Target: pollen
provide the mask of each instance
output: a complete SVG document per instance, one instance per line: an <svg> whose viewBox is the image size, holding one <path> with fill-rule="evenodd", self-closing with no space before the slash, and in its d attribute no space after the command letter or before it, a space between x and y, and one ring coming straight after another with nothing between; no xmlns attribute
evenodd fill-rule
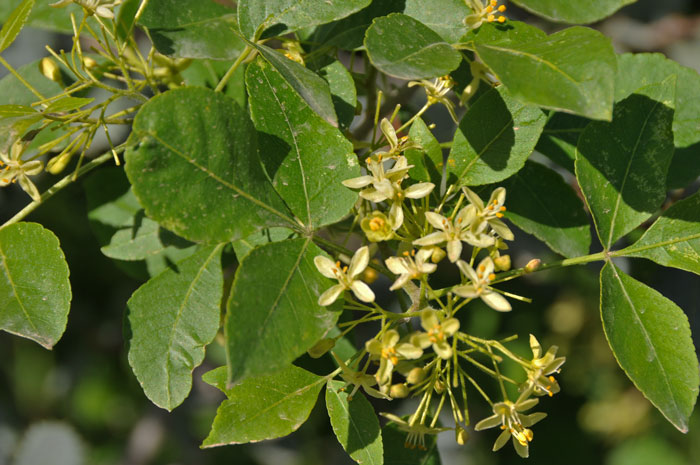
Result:
<svg viewBox="0 0 700 465"><path fill-rule="evenodd" d="M407 257L411 254L407 251L404 251L403 254L403 255Z"/></svg>
<svg viewBox="0 0 700 465"><path fill-rule="evenodd" d="M500 23L504 23L506 20L505 16L499 16L498 20L496 20Z"/></svg>
<svg viewBox="0 0 700 465"><path fill-rule="evenodd" d="M346 271L347 273L348 267L348 266L344 266L343 269L344 274Z"/></svg>
<svg viewBox="0 0 700 465"><path fill-rule="evenodd" d="M488 15L487 20L488 22L492 22L495 21L496 18L495 17L493 14L489 14L491 15Z"/></svg>
<svg viewBox="0 0 700 465"><path fill-rule="evenodd" d="M372 219L371 219L369 223L369 226L372 231L377 231L383 228L385 224L385 222L382 218L376 217Z"/></svg>
<svg viewBox="0 0 700 465"><path fill-rule="evenodd" d="M489 274L488 279L489 281L493 281L495 278L496 277L494 273L490 273L492 274Z"/></svg>
<svg viewBox="0 0 700 465"><path fill-rule="evenodd" d="M502 5L498 7L498 11L501 12L501 13L506 11L506 6L504 5Z"/></svg>
<svg viewBox="0 0 700 465"><path fill-rule="evenodd" d="M498 218L502 218L504 215L501 213L496 213L496 217Z"/></svg>

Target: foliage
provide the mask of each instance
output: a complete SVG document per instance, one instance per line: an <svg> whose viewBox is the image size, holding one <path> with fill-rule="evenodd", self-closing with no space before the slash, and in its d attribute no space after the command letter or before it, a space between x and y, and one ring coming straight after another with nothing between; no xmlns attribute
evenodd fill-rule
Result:
<svg viewBox="0 0 700 465"><path fill-rule="evenodd" d="M65 330L71 299L68 265L55 234L25 218L76 179L85 175L91 222L105 255L144 282L125 303L128 362L148 399L170 411L187 399L207 347L223 346L227 364L205 374L204 380L226 394L202 448L252 442L289 435L306 421L323 389L331 426L342 447L357 463L439 463L434 434L453 429L457 444L465 444L470 431L501 427L494 451L511 441L517 454L527 458L535 424L547 415L531 410L561 390L557 378L566 359L530 333L527 357L514 348L515 336L499 340L464 326L466 312L510 312L517 301L531 302L508 287L513 280L542 271L600 262L600 308L603 330L618 363L637 388L679 431L687 432L700 385L700 373L687 317L674 302L622 270L621 259L642 258L700 275L700 194L687 195L698 173L675 174L671 168L684 149L698 142L696 93L700 75L658 55L615 55L609 39L593 29L575 25L549 35L535 26L506 18L498 1L467 0L239 1L236 9L212 0L64 0L48 21L41 2L22 0L5 13L1 6L0 52L10 47L25 24L73 31L73 47L16 70L0 56L10 75L0 80L1 186L17 184L32 200L0 228L0 328L52 349ZM603 18L630 1L612 0L582 1L513 0L526 9L549 20L583 24ZM506 219L565 258L545 264L536 258L513 269L507 243L518 239ZM386 401L414 397L419 401L408 417L382 412L389 422L383 427L366 395ZM97 137L104 137L110 150L95 157L89 150ZM426 103L415 112L401 107L415 94ZM446 142L436 139L436 124L454 133ZM144 54L137 38L141 30L148 35L150 51ZM49 188L32 180L44 171L53 181ZM112 136L120 125L130 130L125 142ZM438 424L442 410L450 412L454 423ZM432 119L430 108L442 108L449 117ZM394 293L396 307L385 300L385 288ZM668 196L670 187L686 189L683 195ZM407 457L403 445L420 451ZM536 149L550 159L532 157ZM85 50L88 37L96 46Z"/></svg>

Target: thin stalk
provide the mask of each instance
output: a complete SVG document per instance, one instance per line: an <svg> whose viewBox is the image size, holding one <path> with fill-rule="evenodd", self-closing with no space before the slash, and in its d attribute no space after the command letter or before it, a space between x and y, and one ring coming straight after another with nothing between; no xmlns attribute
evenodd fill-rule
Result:
<svg viewBox="0 0 700 465"><path fill-rule="evenodd" d="M245 49L241 53L226 73L222 78L217 85L215 89L216 92L221 92L238 68L252 52L255 52L253 56L258 52L252 46L246 45Z"/></svg>

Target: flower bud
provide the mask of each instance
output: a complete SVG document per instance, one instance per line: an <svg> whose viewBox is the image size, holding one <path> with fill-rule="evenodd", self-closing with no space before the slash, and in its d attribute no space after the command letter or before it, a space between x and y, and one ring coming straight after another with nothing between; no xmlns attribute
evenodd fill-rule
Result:
<svg viewBox="0 0 700 465"><path fill-rule="evenodd" d="M446 253L443 249L436 247L435 247L432 254L431 259L432 262L436 264L440 262L446 255Z"/></svg>
<svg viewBox="0 0 700 465"><path fill-rule="evenodd" d="M52 58L48 57L44 57L40 62L39 66L42 74L47 78L51 80L60 84L62 83L62 78L60 69L58 65Z"/></svg>
<svg viewBox="0 0 700 465"><path fill-rule="evenodd" d="M400 398L404 398L408 396L409 392L408 388L405 383L398 383L392 385L389 392L390 397L395 399Z"/></svg>
<svg viewBox="0 0 700 465"><path fill-rule="evenodd" d="M456 438L456 442L460 445L464 445L467 441L469 437L469 436L468 432L459 425L457 425L455 430Z"/></svg>
<svg viewBox="0 0 700 465"><path fill-rule="evenodd" d="M329 351L329 350L333 348L335 344L335 338L324 338L319 341L311 348L307 352L311 358L319 358Z"/></svg>
<svg viewBox="0 0 700 465"><path fill-rule="evenodd" d="M66 167L71 160L72 156L74 152L72 150L66 153L63 153L55 157L48 161L46 171L52 174L56 175L62 172Z"/></svg>
<svg viewBox="0 0 700 465"><path fill-rule="evenodd" d="M495 267L498 271L506 271L510 270L511 266L511 257L508 255L502 255L494 259L494 263Z"/></svg>
<svg viewBox="0 0 700 465"><path fill-rule="evenodd" d="M420 367L415 367L408 372L407 376L406 374L406 379L407 383L412 384L417 384L424 380L427 374L425 369Z"/></svg>
<svg viewBox="0 0 700 465"><path fill-rule="evenodd" d="M445 388L445 383L440 380L438 380L435 382L434 389L437 394L441 394L444 392Z"/></svg>
<svg viewBox="0 0 700 465"><path fill-rule="evenodd" d="M372 268L368 267L368 269L367 267L363 273L362 278L362 279L365 283L370 284L374 283L377 279L378 278L378 274L376 270Z"/></svg>
<svg viewBox="0 0 700 465"><path fill-rule="evenodd" d="M525 271L529 273L535 271L539 268L541 264L541 260L539 259L533 259L529 261L525 267Z"/></svg>
<svg viewBox="0 0 700 465"><path fill-rule="evenodd" d="M86 69L93 69L97 67L98 65L97 61L90 57L86 55L83 59L83 63Z"/></svg>

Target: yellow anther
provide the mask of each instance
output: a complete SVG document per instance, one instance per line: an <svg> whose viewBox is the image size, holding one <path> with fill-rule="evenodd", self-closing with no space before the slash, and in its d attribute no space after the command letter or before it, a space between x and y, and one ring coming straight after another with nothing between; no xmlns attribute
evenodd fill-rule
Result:
<svg viewBox="0 0 700 465"><path fill-rule="evenodd" d="M500 23L504 23L506 20L505 16L499 16L498 21Z"/></svg>
<svg viewBox="0 0 700 465"><path fill-rule="evenodd" d="M496 213L496 217L498 218L502 218L504 215L501 213Z"/></svg>
<svg viewBox="0 0 700 465"><path fill-rule="evenodd" d="M495 16L493 14L489 14L491 15L488 15L487 20L488 22L492 22L495 21Z"/></svg>
<svg viewBox="0 0 700 465"><path fill-rule="evenodd" d="M489 274L488 279L489 281L493 281L495 278L496 277L494 273L490 273L492 274Z"/></svg>
<svg viewBox="0 0 700 465"><path fill-rule="evenodd" d="M403 254L403 255L407 257L411 254L407 251L404 251Z"/></svg>
<svg viewBox="0 0 700 465"><path fill-rule="evenodd" d="M491 0L490 2L490 6L495 7L498 3L498 1L496 0Z"/></svg>
<svg viewBox="0 0 700 465"><path fill-rule="evenodd" d="M479 265L478 269L482 274L485 270L485 265Z"/></svg>
<svg viewBox="0 0 700 465"><path fill-rule="evenodd" d="M500 209L501 212L506 211L506 207L505 206L501 206Z"/></svg>
<svg viewBox="0 0 700 465"><path fill-rule="evenodd" d="M498 7L498 11L502 13L502 12L506 11L506 6L504 5L502 5Z"/></svg>
<svg viewBox="0 0 700 465"><path fill-rule="evenodd" d="M344 266L343 269L344 274L346 271L347 273L348 267L348 266Z"/></svg>
<svg viewBox="0 0 700 465"><path fill-rule="evenodd" d="M415 257L416 252L415 249L412 249L411 251L411 255Z"/></svg>
<svg viewBox="0 0 700 465"><path fill-rule="evenodd" d="M555 378L553 376L549 376L548 378L550 382L554 383L555 382Z"/></svg>
<svg viewBox="0 0 700 465"><path fill-rule="evenodd" d="M369 222L369 226L372 231L377 231L383 228L385 224L385 222L382 218L378 217L374 217L376 218L372 218Z"/></svg>
<svg viewBox="0 0 700 465"><path fill-rule="evenodd" d="M485 10L485 11L489 13L493 11L493 6L487 6Z"/></svg>

